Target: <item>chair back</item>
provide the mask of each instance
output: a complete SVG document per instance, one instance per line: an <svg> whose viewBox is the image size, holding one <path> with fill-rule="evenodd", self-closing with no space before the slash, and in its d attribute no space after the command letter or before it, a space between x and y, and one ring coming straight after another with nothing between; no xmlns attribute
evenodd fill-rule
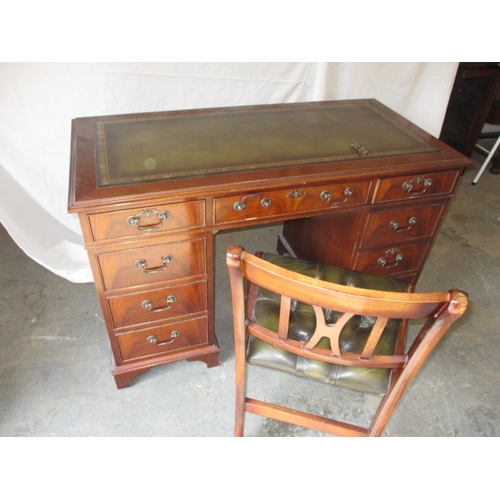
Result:
<svg viewBox="0 0 500 500"><path fill-rule="evenodd" d="M276 349L317 362L354 368L384 369L390 373L380 406L370 427L365 429L334 421L321 420L320 430L345 435L380 435L397 403L428 355L451 324L465 312L468 302L467 294L459 290L435 293L416 293L405 291L390 291L362 288L324 281L274 264L257 255L248 254L240 245L228 248L227 263L229 269L233 304L237 382L237 403L243 410L237 410L237 435L242 435L243 411L251 411L289 422L307 426L318 425L318 421L305 422L303 414L299 420L285 410L247 399L242 393L244 389L246 346L247 336L254 337ZM313 327L306 339L289 334L297 309L303 305L312 309ZM409 320L421 320L421 327L409 349L405 351L406 333ZM265 307L269 309L271 302L277 305L274 314L267 314L263 320L256 311L257 298L264 295L266 300ZM387 350L387 337L396 329L391 349ZM245 293L245 282L249 283L248 293ZM353 374L365 372L353 370Z"/></svg>

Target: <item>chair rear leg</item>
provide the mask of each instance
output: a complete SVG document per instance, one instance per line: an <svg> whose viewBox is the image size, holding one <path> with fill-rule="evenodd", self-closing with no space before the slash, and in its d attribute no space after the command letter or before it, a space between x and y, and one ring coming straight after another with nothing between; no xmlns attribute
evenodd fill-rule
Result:
<svg viewBox="0 0 500 500"><path fill-rule="evenodd" d="M236 388L235 415L235 437L239 437L243 436L245 411L246 387L246 369L245 340L244 333L241 333L235 337L235 376Z"/></svg>
<svg viewBox="0 0 500 500"><path fill-rule="evenodd" d="M245 404L245 368L242 369L237 366L236 383L236 391L235 414L235 426L234 437L242 437L244 430Z"/></svg>

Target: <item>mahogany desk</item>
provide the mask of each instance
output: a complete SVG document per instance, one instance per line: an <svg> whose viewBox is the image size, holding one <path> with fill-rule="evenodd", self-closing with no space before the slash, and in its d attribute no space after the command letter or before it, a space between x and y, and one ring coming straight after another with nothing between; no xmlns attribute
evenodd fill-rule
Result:
<svg viewBox="0 0 500 500"><path fill-rule="evenodd" d="M279 221L285 224L277 248L298 257L416 281L431 247L464 168L471 164L470 160L374 100L353 100L151 113L73 119L69 210L79 216L112 351L113 373L118 388L127 387L136 376L157 365L182 360L202 360L209 366L218 365L219 349L214 330L214 305L213 234L218 230Z"/></svg>

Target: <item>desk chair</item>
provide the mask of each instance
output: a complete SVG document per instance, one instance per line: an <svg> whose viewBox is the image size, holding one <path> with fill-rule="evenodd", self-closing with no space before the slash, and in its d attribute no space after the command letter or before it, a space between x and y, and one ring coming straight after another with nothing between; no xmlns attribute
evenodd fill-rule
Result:
<svg viewBox="0 0 500 500"><path fill-rule="evenodd" d="M410 293L411 286L402 281L271 254L248 254L241 246L233 245L228 248L227 257L233 304L236 374L236 413L235 436L243 436L245 411L251 413L328 433L346 436L380 436L402 395L432 350L451 324L465 312L468 302L467 293L457 290L441 293ZM246 394L247 362L251 364L276 369L298 376L307 377L343 388L382 396L369 428L302 412L250 398ZM409 349L405 350L406 333L409 320L422 320L420 329ZM247 295L245 282L249 283Z"/></svg>

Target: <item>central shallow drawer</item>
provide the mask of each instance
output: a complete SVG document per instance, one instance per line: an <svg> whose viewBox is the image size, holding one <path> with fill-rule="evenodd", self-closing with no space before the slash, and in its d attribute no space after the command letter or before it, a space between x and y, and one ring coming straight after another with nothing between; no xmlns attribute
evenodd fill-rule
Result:
<svg viewBox="0 0 500 500"><path fill-rule="evenodd" d="M119 328L175 318L175 317L205 311L207 307L207 286L205 280L192 283L172 286L166 286L162 288L108 298L108 303L114 327Z"/></svg>
<svg viewBox="0 0 500 500"><path fill-rule="evenodd" d="M214 201L214 218L215 224L229 223L245 220L262 219L296 213L322 211L358 205L366 203L371 183L367 181L347 182L324 185L300 187L281 190L266 191L257 193L246 193L218 198Z"/></svg>
<svg viewBox="0 0 500 500"><path fill-rule="evenodd" d="M200 318L189 320L171 323L153 328L122 334L116 336L118 343L122 360L126 361L143 357L181 350L207 344L208 343L207 324L207 318L205 316Z"/></svg>
<svg viewBox="0 0 500 500"><path fill-rule="evenodd" d="M143 285L206 273L206 241L204 237L199 239L152 245L138 248L109 252L96 255L105 290Z"/></svg>

